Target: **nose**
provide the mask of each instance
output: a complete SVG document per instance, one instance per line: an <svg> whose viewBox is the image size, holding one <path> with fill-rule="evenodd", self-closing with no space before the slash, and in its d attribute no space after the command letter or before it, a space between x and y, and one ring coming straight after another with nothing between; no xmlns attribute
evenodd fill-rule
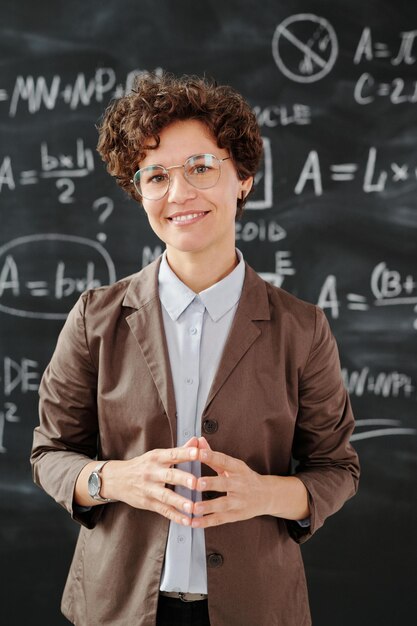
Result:
<svg viewBox="0 0 417 626"><path fill-rule="evenodd" d="M168 192L168 201L172 203L182 204L188 200L196 197L198 191L185 179L183 167L170 171L170 186Z"/></svg>

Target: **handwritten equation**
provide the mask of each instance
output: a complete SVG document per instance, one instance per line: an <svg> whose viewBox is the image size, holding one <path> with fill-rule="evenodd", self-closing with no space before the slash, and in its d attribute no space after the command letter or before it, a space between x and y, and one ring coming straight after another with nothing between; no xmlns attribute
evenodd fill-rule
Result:
<svg viewBox="0 0 417 626"><path fill-rule="evenodd" d="M346 388L351 396L362 397L367 394L383 399L398 398L409 399L415 397L416 386L411 376L400 371L374 371L369 367L364 367L359 370L348 371L347 368L342 368L342 377ZM356 441L391 436L417 436L417 428L411 427L402 420L397 417L393 418L360 418L355 420L355 430L350 441Z"/></svg>
<svg viewBox="0 0 417 626"><path fill-rule="evenodd" d="M29 392L37 392L41 374L38 361L24 357L18 359L13 359L9 356L5 356L2 360L3 361L0 375L0 382L5 400L0 408L0 453L8 452L5 446L5 439L6 425L20 422L21 418L18 412L18 407L16 403L9 400L13 392L25 395Z"/></svg>
<svg viewBox="0 0 417 626"><path fill-rule="evenodd" d="M401 32L399 36L400 42L397 50L392 51L387 43L374 40L371 28L365 27L362 32L354 57L353 62L357 65L367 62L371 62L375 59L386 59L391 66L410 66L415 64L417 60L417 30ZM370 104L380 97L389 99L392 104L417 103L417 80L407 81L400 77L395 77L390 81L378 81L370 72L364 72L357 81L354 90L354 100L361 105Z"/></svg>
<svg viewBox="0 0 417 626"><path fill-rule="evenodd" d="M381 308L386 307L411 307L416 315L412 326L417 331L417 285L416 278L411 274L402 275L399 271L389 268L384 261L375 266L370 276L370 288L372 296L371 302L366 295L355 293L347 293L346 298L346 309L361 312L366 312L373 306ZM322 308L328 310L332 318L337 319L340 313L341 303L337 291L337 279L335 275L329 275L326 279L319 294L318 305Z"/></svg>
<svg viewBox="0 0 417 626"><path fill-rule="evenodd" d="M0 247L0 312L19 317L41 319L65 319L74 301L74 296L88 289L112 283L117 279L114 264L107 250L97 242L82 237L60 234L46 233L17 238ZM27 264L27 258L43 259L37 264Z"/></svg>
<svg viewBox="0 0 417 626"><path fill-rule="evenodd" d="M389 266L384 260L374 266L369 279L369 294L348 292L342 302L338 292L337 277L333 274L329 274L325 279L318 294L317 305L328 312L333 319L339 319L343 307L348 311L365 312L374 307L382 310L386 307L402 307L413 311L413 328L417 331L417 277L411 272L402 272ZM236 237L237 243L241 242L248 243L257 241L272 243L283 242L287 237L287 233L276 220L258 219L236 224ZM296 275L297 269L292 260L292 250L283 248L274 251L275 266L273 271L259 271L260 276L269 282L279 287L283 286L285 278Z"/></svg>
<svg viewBox="0 0 417 626"><path fill-rule="evenodd" d="M276 27L272 40L272 55L277 66L283 75L294 82L307 84L321 80L333 70L339 55L339 45L336 31L328 19L314 14L301 13L289 16ZM402 31L398 34L395 49L385 42L377 40L369 26L364 26L356 47L352 54L353 66L384 60L392 68L409 67L417 62L417 30ZM364 72L358 78L353 90L354 99L358 105L368 105L380 97L387 97L392 104L417 103L417 80L407 81L399 75L387 81L378 81L371 72Z"/></svg>
<svg viewBox="0 0 417 626"><path fill-rule="evenodd" d="M361 172L360 164L356 162L335 163L330 165L326 175L326 182L343 184L352 183L358 177L364 193L379 193L384 192L388 185L397 185L412 180L417 180L417 161L413 164L392 161L388 167L383 168L378 165L378 151L372 145L369 149L367 159ZM307 156L294 189L295 194L299 195L303 193L306 187L312 190L317 197L323 195L323 182L324 176L318 151L312 150Z"/></svg>
<svg viewBox="0 0 417 626"><path fill-rule="evenodd" d="M118 82L115 70L110 67L98 67L91 76L84 72L77 73L72 81L66 81L59 74L55 74L49 79L42 75L38 76L30 75L17 75L14 84L11 89L0 86L0 107L2 102L9 105L8 115L13 118L22 110L33 115L42 110L53 111L60 105L67 107L71 110L76 110L80 107L88 107L94 104L102 104L105 97L109 99L120 97L130 90L136 76L142 74L145 70L135 69L128 73L123 82ZM158 67L153 70L157 73L162 73L162 68Z"/></svg>
<svg viewBox="0 0 417 626"><path fill-rule="evenodd" d="M358 397L368 394L385 398L397 398L402 397L407 399L415 395L416 387L411 376L398 371L382 372L373 373L369 367L365 367L360 370L353 370L349 372L346 368L342 368L342 375L345 386L351 395Z"/></svg>

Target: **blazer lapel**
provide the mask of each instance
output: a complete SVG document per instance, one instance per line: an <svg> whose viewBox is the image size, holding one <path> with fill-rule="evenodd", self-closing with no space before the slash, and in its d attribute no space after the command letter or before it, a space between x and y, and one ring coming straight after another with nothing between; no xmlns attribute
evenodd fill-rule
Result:
<svg viewBox="0 0 417 626"><path fill-rule="evenodd" d="M233 323L215 376L207 400L206 409L244 355L261 333L260 327L253 322L257 320L269 320L270 316L268 295L265 283L250 266L246 264L244 285Z"/></svg>
<svg viewBox="0 0 417 626"><path fill-rule="evenodd" d="M123 306L137 309L126 318L131 331L135 337L148 366L171 426L173 445L176 445L176 412L175 397L166 339L164 329L158 289L158 273L160 258L133 277L131 281L123 301Z"/></svg>

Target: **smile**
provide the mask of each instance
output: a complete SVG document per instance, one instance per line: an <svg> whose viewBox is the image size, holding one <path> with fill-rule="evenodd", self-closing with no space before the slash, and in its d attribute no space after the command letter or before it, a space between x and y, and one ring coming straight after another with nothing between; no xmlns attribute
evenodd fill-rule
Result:
<svg viewBox="0 0 417 626"><path fill-rule="evenodd" d="M174 215L174 216L167 218L171 221L178 224L189 223L193 222L207 215L207 212L200 212L198 213L194 213Z"/></svg>

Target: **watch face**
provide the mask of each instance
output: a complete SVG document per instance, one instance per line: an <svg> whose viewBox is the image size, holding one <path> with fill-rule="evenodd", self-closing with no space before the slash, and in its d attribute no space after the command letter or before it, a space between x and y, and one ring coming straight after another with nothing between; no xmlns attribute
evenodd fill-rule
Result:
<svg viewBox="0 0 417 626"><path fill-rule="evenodd" d="M89 476L88 483L88 491L90 496L93 497L98 495L100 490L101 483L99 475L95 472L94 472Z"/></svg>

